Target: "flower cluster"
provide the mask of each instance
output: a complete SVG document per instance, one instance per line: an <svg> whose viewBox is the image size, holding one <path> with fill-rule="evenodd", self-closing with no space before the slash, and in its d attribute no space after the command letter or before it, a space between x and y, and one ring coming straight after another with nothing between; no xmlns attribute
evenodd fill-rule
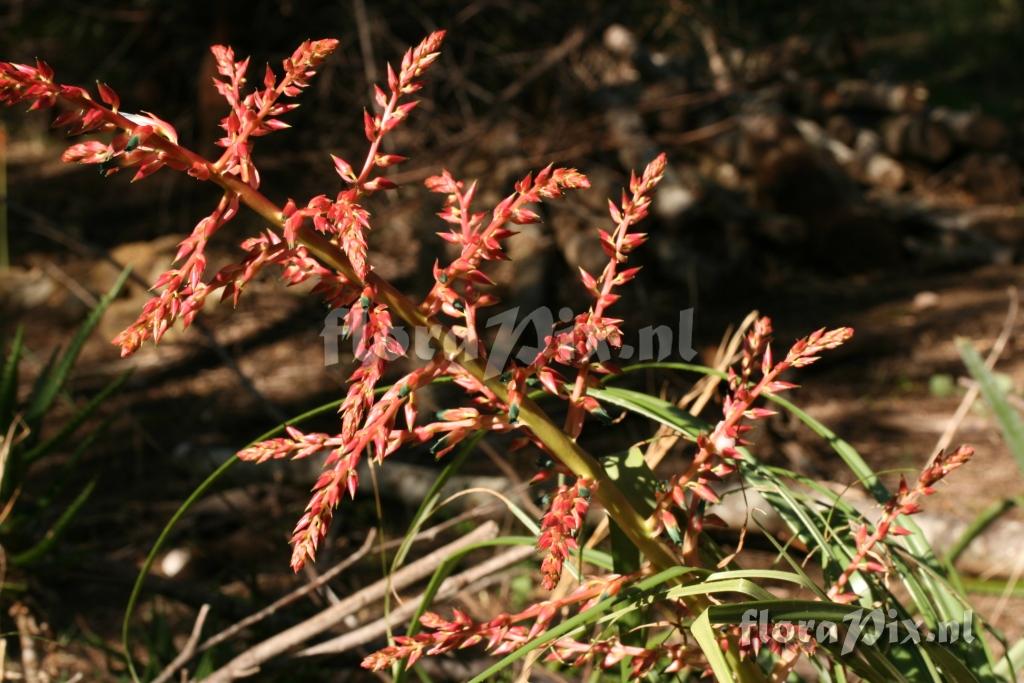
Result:
<svg viewBox="0 0 1024 683"><path fill-rule="evenodd" d="M419 621L429 631L410 636L395 637L395 644L377 651L364 659L361 665L377 672L389 667L395 662L404 661L408 667L424 656L433 656L483 643L490 653L498 655L513 651L550 627L555 618L567 607L581 613L600 600L618 594L631 577L611 574L585 582L565 598L538 602L516 614L501 614L486 622L477 622L461 611L454 609L452 619L447 620L432 612L425 613Z"/></svg>
<svg viewBox="0 0 1024 683"><path fill-rule="evenodd" d="M770 318L762 317L755 321L744 339L742 354L737 367L730 367L728 375L729 391L723 402L723 417L709 434L701 434L697 440L698 451L685 471L670 478L664 492L659 496L652 522L657 532L665 531L675 542L683 544L684 555L693 560L696 538L702 529L704 503L716 503L720 500L709 484L735 471L733 460L738 457L737 447L748 444L742 436L753 428L749 421L764 419L776 413L772 410L754 405L763 396L789 390L798 386L780 378L788 369L805 367L817 361L821 352L840 346L852 337L853 329L846 327L830 330L820 329L793 344L783 359L774 362L771 344L772 327ZM681 534L676 511L682 511L687 521L685 537Z"/></svg>
<svg viewBox="0 0 1024 683"><path fill-rule="evenodd" d="M865 524L858 525L853 533L857 552L828 590L828 598L834 602L849 603L857 599L859 595L845 590L853 574L862 571L884 574L887 570L886 562L877 549L889 535L902 536L910 534L909 530L896 522L901 515L914 515L922 509L918 500L935 492L934 485L954 470L968 462L974 456L974 449L968 446L961 446L951 452L940 451L922 471L913 487L909 486L905 478L901 475L896 494L886 502L879 520L871 532Z"/></svg>
<svg viewBox="0 0 1024 683"><path fill-rule="evenodd" d="M565 427L566 433L575 438L580 435L586 413L599 411L597 401L586 393L597 382L590 370L602 373L612 372L614 368L591 360L602 344L617 348L621 345L621 320L606 316L606 310L621 297L613 291L635 278L641 268L620 269L630 253L646 241L647 235L630 230L647 217L654 190L664 175L667 158L662 154L655 158L640 175L632 174L629 184L629 195L623 190L620 205L609 199L609 212L614 225L612 232L598 230L601 246L610 260L597 278L580 268L583 285L595 300L590 308L576 317L570 329L547 338L545 347L529 367L537 373L547 391L559 396L564 395L559 376L550 366L551 361L577 368L577 376L568 395L569 404Z"/></svg>
<svg viewBox="0 0 1024 683"><path fill-rule="evenodd" d="M619 638L614 637L606 639L596 639L584 642L570 638L562 638L553 643L545 660L576 668L592 665L605 669L610 669L626 659L630 663L630 677L635 680L640 680L652 673L659 664L666 662L657 672L667 674L678 673L689 668L702 672L706 667L706 661L699 649L684 643L663 643L656 647L644 647L624 644Z"/></svg>
<svg viewBox="0 0 1024 683"><path fill-rule="evenodd" d="M215 89L226 99L231 112L219 122L226 135L216 142L226 150L215 164L217 171L237 177L253 188L259 188L259 173L252 159L252 138L290 127L278 117L297 108L299 103L280 101L282 97L295 98L306 88L322 63L338 47L337 39L305 40L282 64L283 75L279 79L269 64L265 68L262 86L243 95L250 59L236 60L233 48L216 44L212 48L218 74L224 79L214 79Z"/></svg>
<svg viewBox="0 0 1024 683"><path fill-rule="evenodd" d="M574 484L559 486L553 495L551 504L541 523L541 532L538 539L537 547L547 552L541 567L542 585L546 590L553 590L560 579L563 565L569 555L570 550L577 548L577 538L590 505L592 489L597 485L592 481L579 478Z"/></svg>

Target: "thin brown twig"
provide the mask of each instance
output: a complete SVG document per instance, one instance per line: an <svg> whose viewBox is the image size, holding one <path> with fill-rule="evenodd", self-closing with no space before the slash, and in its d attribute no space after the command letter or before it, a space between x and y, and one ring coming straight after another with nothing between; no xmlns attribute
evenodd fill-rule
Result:
<svg viewBox="0 0 1024 683"><path fill-rule="evenodd" d="M654 137L657 142L665 144L683 146L706 141L731 130L739 124L737 118L731 116L721 120L693 129L675 133L656 134Z"/></svg>
<svg viewBox="0 0 1024 683"><path fill-rule="evenodd" d="M43 270L54 280L61 284L76 298L88 308L95 308L99 303L99 299L91 292L70 276L53 261L45 258L42 262Z"/></svg>
<svg viewBox="0 0 1024 683"><path fill-rule="evenodd" d="M196 652L197 645L202 633L202 629L211 607L208 603L204 603L199 610L191 632L185 645L176 657L153 679L150 683L165 683L170 680L176 671L191 659Z"/></svg>
<svg viewBox="0 0 1024 683"><path fill-rule="evenodd" d="M506 102L515 98L527 85L564 60L568 55L581 46L589 31L579 27L574 27L560 43L548 50L544 57L535 63L531 68L501 91L498 98L498 102Z"/></svg>
<svg viewBox="0 0 1024 683"><path fill-rule="evenodd" d="M374 56L371 31L364 0L353 0L353 11L356 19L357 33L363 64L364 71L367 83L367 88L372 90L372 86L377 80L376 60Z"/></svg>
<svg viewBox="0 0 1024 683"><path fill-rule="evenodd" d="M26 606L19 602L11 606L10 613L14 619L19 638L23 678L26 683L36 683L40 682L39 658L35 648L35 624Z"/></svg>
<svg viewBox="0 0 1024 683"><path fill-rule="evenodd" d="M205 651L227 640L243 630L259 622L272 615L285 606L307 595L327 583L363 558L369 551L376 535L376 529L370 528L362 545L351 555L314 579L299 587L263 608L239 621L204 641L196 650L197 654Z"/></svg>

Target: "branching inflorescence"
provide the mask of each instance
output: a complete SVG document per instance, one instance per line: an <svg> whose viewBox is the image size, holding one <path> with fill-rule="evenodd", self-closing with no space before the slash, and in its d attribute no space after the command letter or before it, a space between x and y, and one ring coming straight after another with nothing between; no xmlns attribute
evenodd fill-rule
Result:
<svg viewBox="0 0 1024 683"><path fill-rule="evenodd" d="M374 88L376 111L362 114L368 148L360 164L332 156L342 189L279 208L260 193L260 175L252 155L255 138L289 127L282 118L299 105L294 101L339 43L335 40L305 41L276 71L268 65L258 86L248 87L249 58L238 60L230 47L213 46L219 77L213 83L230 108L221 122L223 155L211 162L181 146L173 126L150 113L126 114L114 89L98 83L98 98L83 88L58 84L47 64L0 63L0 103L62 108L53 124L72 135L91 134L98 138L70 146L63 160L96 165L106 175L133 168L136 182L166 166L220 186L222 193L215 207L181 243L173 267L158 278L139 318L113 340L127 356L147 341L158 342L176 322L187 328L212 293L237 303L247 285L267 266L276 266L287 285L315 281L314 291L333 308L346 307L345 328L358 342L337 433L305 433L291 426L284 435L244 449L238 458L255 463L328 453L306 509L293 531L291 565L296 572L315 556L343 496L356 494L358 465L365 457L381 462L404 445L431 443L439 459L475 432L517 433L519 445L533 444L551 459L534 480L555 482L537 542L543 554L542 587L553 590L572 556L593 497L650 562L637 573L590 578L569 594L480 624L457 610L450 621L430 612L423 617L424 633L395 639L395 644L367 658L363 665L375 669L482 643L495 655L512 651L536 636L565 611L579 612L640 577L684 563L699 566L698 539L702 533L705 505L719 502L711 483L733 473L750 423L773 414L758 400L795 387L781 375L813 363L821 352L838 347L852 336L851 328L818 331L796 342L780 361L773 358L770 320L761 317L747 334L738 366L730 368L721 421L700 437L689 467L667 479L649 518L640 514L599 463L576 444L588 414L603 412L590 390L615 367L594 358L599 348L621 346L621 321L608 313L619 298L618 289L637 277L639 267L626 267L631 253L648 239L636 227L647 217L655 189L667 168L662 154L630 179L618 202L609 201L610 228L596 233L608 260L599 275L581 271L582 284L594 301L565 329L551 332L531 363L507 362L494 377L485 372L490 352L480 333L480 310L497 303L485 264L509 258L505 246L517 226L539 222L538 205L590 187L587 178L575 169L549 166L522 178L494 208L478 207L476 182L459 181L446 170L425 180L427 189L443 196L440 237L455 246L456 258L433 266L433 285L421 302L412 301L374 273L365 238L374 221L366 201L396 185L385 173L405 157L382 151L381 142L413 112L424 72L435 62L445 33L435 32L405 54L398 69L388 65L386 83ZM613 636L582 641L566 636L552 642L548 656L552 661L608 668L628 659L633 677L642 677L661 664L668 673L704 664L699 648L685 638L670 639L648 649ZM874 530L856 529L857 555L827 594L834 601L848 601L847 585L852 573L883 568L874 556L887 535L902 533L895 517L912 513L937 480L969 458L969 448L936 458L911 490L904 482ZM208 274L206 246L219 229L234 218L243 204L266 220L267 229L242 241L240 259ZM435 355L379 393L378 387L389 366L404 351L392 333L397 318L430 331ZM471 399L425 420L417 404L417 391L440 378L452 379ZM567 403L565 423L560 430L527 396L528 383ZM668 602L673 614L703 604L692 598Z"/></svg>

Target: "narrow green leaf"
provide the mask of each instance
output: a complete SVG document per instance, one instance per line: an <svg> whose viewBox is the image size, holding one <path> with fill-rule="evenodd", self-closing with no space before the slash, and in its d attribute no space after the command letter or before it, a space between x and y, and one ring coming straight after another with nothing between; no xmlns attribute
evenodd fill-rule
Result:
<svg viewBox="0 0 1024 683"><path fill-rule="evenodd" d="M65 440L69 437L104 403L115 393L119 390L131 373L124 373L113 380L94 396L67 421L63 424L58 432L44 442L36 445L23 455L23 463L27 465L46 455L62 445Z"/></svg>
<svg viewBox="0 0 1024 683"><path fill-rule="evenodd" d="M436 508L440 498L440 492L444 486L458 471L483 437L485 433L481 431L474 434L465 441L437 476L414 515L408 527L401 544L397 550L391 565L391 572L396 571L402 564L412 544L413 539Z"/></svg>
<svg viewBox="0 0 1024 683"><path fill-rule="evenodd" d="M19 325L16 331L2 369L0 373L0 429L5 435L14 416L17 399L18 381L18 371L21 355L23 350L24 332L23 326Z"/></svg>
<svg viewBox="0 0 1024 683"><path fill-rule="evenodd" d="M60 463L60 477L54 477L53 485L38 501L37 507L44 510L50 506L56 498L60 496L69 485L78 481L79 477L77 470L79 464L84 455L100 437L106 434L107 430L112 422L112 418L107 418L94 429L84 435L78 442L68 458Z"/></svg>
<svg viewBox="0 0 1024 683"><path fill-rule="evenodd" d="M26 421L31 423L43 416L50 408L58 394L64 386L87 339L98 324L103 314L119 293L130 273L130 267L125 267L111 288L100 300L76 332L67 349L57 362L42 376L43 380L29 400L26 410Z"/></svg>
<svg viewBox="0 0 1024 683"><path fill-rule="evenodd" d="M174 528L194 504L199 501L238 460L233 455L207 476L189 495L174 512L161 531L146 557L137 575L127 602L121 626L121 643L129 673L134 683L141 683L139 676L130 653L131 620L146 579L157 556L169 539ZM336 410L344 400L339 399L318 406L277 425L248 443L244 448L282 434L287 426L295 426L320 415ZM374 394L378 397L391 388L391 384L376 388ZM437 384L451 382L450 378L445 377L432 381Z"/></svg>
<svg viewBox="0 0 1024 683"><path fill-rule="evenodd" d="M1008 681L1019 680L1018 677L1024 669L1024 639L1021 639L1008 649L1005 655L999 660L994 669L994 673L1001 678Z"/></svg>
<svg viewBox="0 0 1024 683"><path fill-rule="evenodd" d="M922 643L922 647L941 669L942 681L948 681L952 683L978 683L978 679L953 651L944 646L933 643Z"/></svg>
<svg viewBox="0 0 1024 683"><path fill-rule="evenodd" d="M961 618L965 600L948 583L950 576L956 576L953 568L939 560L912 518L901 516L898 523L912 531L911 535L898 538L896 542L902 545L917 564L917 571L903 575L907 587L920 610L937 621L950 621ZM854 448L821 423L786 399L769 394L766 399L786 409L827 442L880 504L886 502L890 495L877 476ZM993 656L982 633L976 628L972 644L960 642L955 645L968 660L970 665L983 681L994 681L991 671ZM724 373L712 368L680 363L647 363L623 368L623 373L647 369L670 369L715 376L725 378ZM785 506L795 513L803 506L793 508ZM781 515L784 510L777 507ZM787 522L793 519L791 514ZM678 429L685 430L681 425Z"/></svg>
<svg viewBox="0 0 1024 683"><path fill-rule="evenodd" d="M134 683L142 683L131 655L131 620L146 579L157 556L169 539L174 528L194 504L199 501L234 464L238 462L237 456L233 455L222 463L201 482L178 507L167 522L148 553L137 575L132 587L122 620L121 635L121 643L129 673ZM290 425L297 425L314 417L336 410L344 399L339 399L314 408L274 427L250 442L247 447L279 435ZM388 387L378 389L379 394Z"/></svg>
<svg viewBox="0 0 1024 683"><path fill-rule="evenodd" d="M719 642L718 638L711 627L710 620L710 608L707 608L695 619L690 628L691 633L707 659L715 679L720 683L732 683L736 679L733 669L726 660Z"/></svg>
<svg viewBox="0 0 1024 683"><path fill-rule="evenodd" d="M946 560L953 565L959 557L972 541L980 535L997 519L1015 506L1024 508L1024 498L1017 498L994 501L975 517L958 539L956 543L947 551Z"/></svg>
<svg viewBox="0 0 1024 683"><path fill-rule="evenodd" d="M64 511L40 541L30 548L26 550L11 556L10 560L13 565L18 566L30 565L37 561L50 551L61 535L71 523L91 495L99 479L95 478L89 482Z"/></svg>
<svg viewBox="0 0 1024 683"><path fill-rule="evenodd" d="M1019 413L1012 407L1007 399L1006 394L973 346L968 339L959 338L956 342L961 357L970 374L978 384L983 397L996 416L1005 441L1011 453L1017 461L1019 467L1024 473L1024 421Z"/></svg>
<svg viewBox="0 0 1024 683"><path fill-rule="evenodd" d="M610 478L620 484L624 494L641 515L648 516L653 512L658 494L658 478L646 463L643 451L639 448L634 446L627 451L612 454L601 458L601 463Z"/></svg>
<svg viewBox="0 0 1024 683"><path fill-rule="evenodd" d="M429 609L436 594L444 580L448 577L461 559L468 553L485 548L521 545L531 546L536 542L536 538L531 536L507 536L479 542L466 547L445 559L442 563L434 572L427 586L424 590L422 599L410 620L406 635L412 636L419 632L420 626L420 618Z"/></svg>
<svg viewBox="0 0 1024 683"><path fill-rule="evenodd" d="M681 410L674 405L663 400L640 392L614 387L606 387L601 389L593 388L589 389L587 393L601 401L626 409L678 430L688 439L693 440L706 427L702 421Z"/></svg>

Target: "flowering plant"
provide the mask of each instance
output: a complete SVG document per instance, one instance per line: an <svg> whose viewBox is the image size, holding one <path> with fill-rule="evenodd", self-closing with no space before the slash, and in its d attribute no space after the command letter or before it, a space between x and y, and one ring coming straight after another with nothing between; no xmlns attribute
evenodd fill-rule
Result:
<svg viewBox="0 0 1024 683"><path fill-rule="evenodd" d="M415 110L422 77L437 60L445 33L434 32L409 51L374 90L375 110L362 112L367 150L358 164L334 155L340 190L278 206L264 195L253 153L256 138L288 128L285 118L338 41L305 41L276 70L268 65L255 88L248 84L249 63L224 46L213 46L219 78L213 83L228 105L219 159L207 160L181 145L174 127L151 113L126 114L114 89L99 83L96 93L57 82L49 65L0 63L0 103L61 108L53 125L91 138L67 148L64 161L97 165L106 176L132 168L136 182L166 167L220 187L221 198L181 243L173 267L158 278L138 319L114 339L124 356L195 319L212 293L237 302L253 277L272 267L289 286L312 280L315 293L335 308L346 307L345 329L359 341L336 433L307 433L290 424L283 435L256 443L237 453L240 460L300 459L327 452L311 498L292 535L291 567L297 571L314 559L343 498L356 493L360 460L381 463L403 446L432 442L438 459L477 433L513 433L515 448L537 448L546 458L534 479L554 486L536 537L542 588L553 594L521 611L478 622L457 609L450 618L425 611L413 631L366 658L362 665L375 671L479 644L502 659L479 679L542 647L549 661L570 667L619 668L630 678L711 673L720 680L783 680L803 651L830 678L844 673L952 676L961 660L985 661L993 673L999 666L984 646L964 644L952 659L927 649L894 645L884 652L868 649L855 661L840 661L827 649L773 645L758 654L764 639L741 630L737 608L756 602L779 620L793 620L827 606L843 611L850 602L893 604L902 614L914 609L933 625L951 614L957 598L944 569L907 518L936 482L972 455L968 447L937 456L912 489L903 483L892 498L852 448L839 451L884 505L881 521L873 526L840 499L825 502L791 485L797 476L762 465L745 449L752 424L773 414L767 403L794 410L780 395L796 386L782 377L851 339L851 328L821 329L795 342L776 360L770 319L759 317L742 339L742 352L727 367L721 417L713 424L681 419L664 400L617 395L617 405L659 421L695 445L687 468L661 478L654 494L579 446L577 439L622 369L600 359L599 348L622 344L621 320L611 316L620 291L640 272L628 259L648 238L640 231L668 162L662 154L631 176L618 201L608 201L609 226L596 232L608 261L599 274L581 271L580 278L593 303L564 330L552 330L534 359L488 372L489 348L479 329L480 310L497 303L486 264L508 258L506 246L517 226L539 222L538 205L590 187L587 178L575 168L548 166L526 176L495 207L479 207L476 183L457 179L445 169L425 180L427 189L444 197L438 217L457 256L433 267L433 286L421 300L405 295L374 271L366 240L374 195L396 187L387 171L405 158L382 150L382 141ZM759 489L813 555L820 553L826 584L821 587L801 572L746 570L735 563L743 543L727 555L708 529L729 478ZM245 205L263 219L266 229L243 240L239 259L209 272L205 246ZM609 566L581 548L581 533L592 510L601 510L643 560L635 564L616 551ZM397 320L430 331L433 357L387 386L380 386L400 348L392 333ZM425 418L416 399L423 388L445 377L465 391L465 404ZM890 549L909 550L928 571L915 581L909 608L890 590L888 578L912 576L907 557ZM785 601L760 584L795 583L808 599ZM565 423L557 426L537 402L543 398L565 402ZM571 561L593 572L576 584L562 572ZM798 412L823 435L826 428ZM822 506L841 511L838 523ZM714 369L686 367L715 377ZM647 616L624 626L635 612Z"/></svg>

